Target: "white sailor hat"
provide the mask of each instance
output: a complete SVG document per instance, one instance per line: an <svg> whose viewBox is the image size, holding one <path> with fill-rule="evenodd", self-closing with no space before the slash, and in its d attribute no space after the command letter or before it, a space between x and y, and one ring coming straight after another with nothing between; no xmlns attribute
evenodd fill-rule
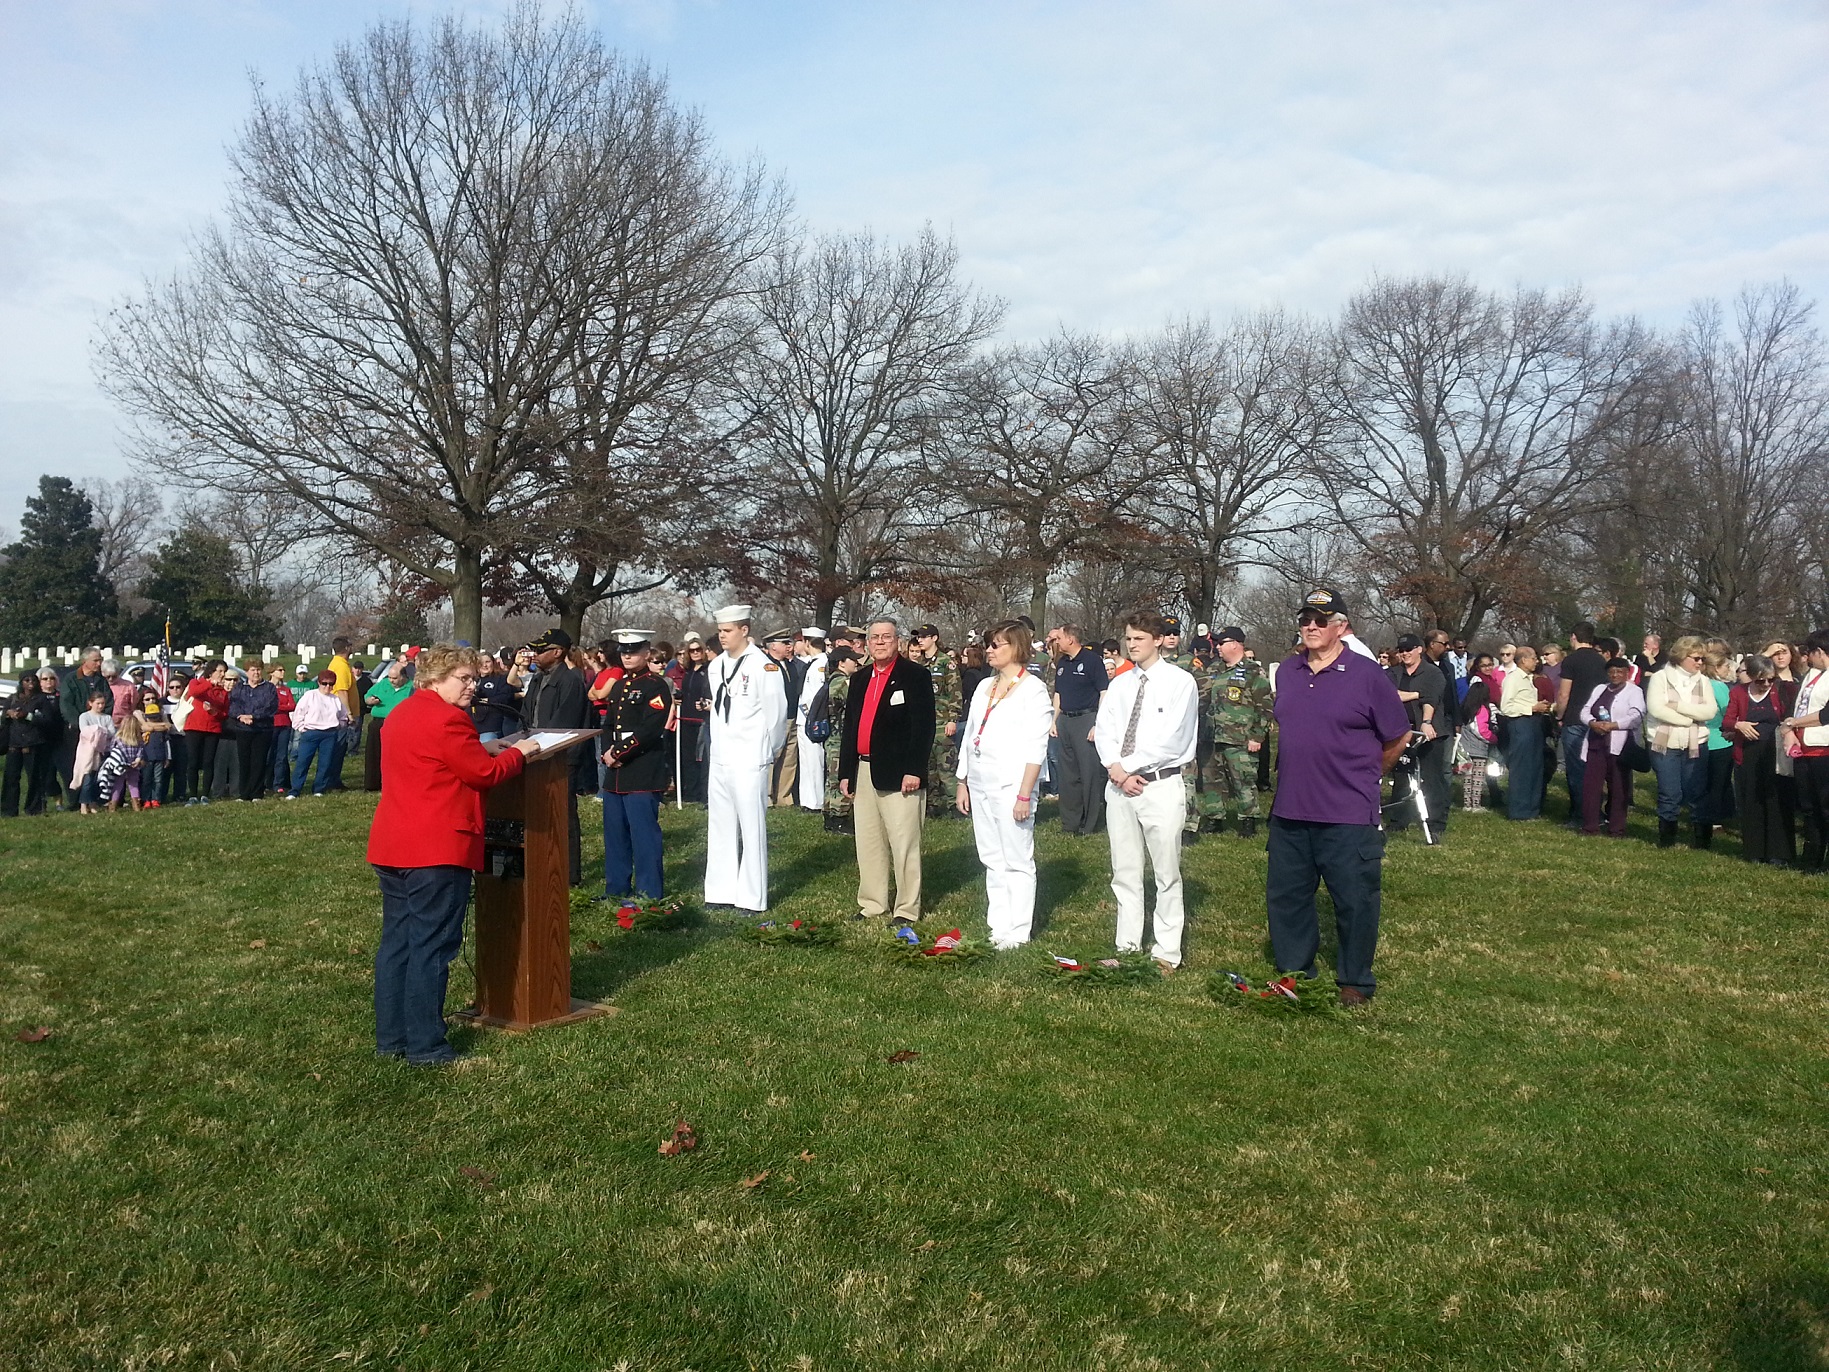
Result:
<svg viewBox="0 0 1829 1372"><path fill-rule="evenodd" d="M729 624L746 623L751 620L753 607L747 604L727 606L716 611L713 616L714 622L720 625Z"/></svg>
<svg viewBox="0 0 1829 1372"><path fill-rule="evenodd" d="M815 626L804 628L801 632L802 637L806 639L823 641L827 638L826 631Z"/></svg>

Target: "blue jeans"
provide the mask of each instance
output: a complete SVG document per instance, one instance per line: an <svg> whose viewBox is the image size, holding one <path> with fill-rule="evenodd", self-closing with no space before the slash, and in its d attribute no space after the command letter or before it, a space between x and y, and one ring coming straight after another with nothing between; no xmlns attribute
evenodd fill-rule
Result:
<svg viewBox="0 0 1829 1372"><path fill-rule="evenodd" d="M1508 743L1505 750L1508 770L1507 817L1513 820L1537 819L1541 812L1544 789L1543 763L1544 751L1544 732L1541 718L1533 716L1507 718Z"/></svg>
<svg viewBox="0 0 1829 1372"><path fill-rule="evenodd" d="M445 1036L443 1013L449 965L461 949L464 919L473 878L469 869L452 866L401 868L376 866L383 903L383 927L375 961L376 1046L379 1053L401 1055L414 1064L432 1064L456 1057Z"/></svg>
<svg viewBox="0 0 1829 1372"><path fill-rule="evenodd" d="M1583 787L1586 764L1582 757L1582 746L1587 727L1578 723L1566 723L1562 725L1560 741L1565 775L1570 801L1571 820L1580 821L1583 815ZM1571 709L1578 710L1580 705L1572 702Z"/></svg>
<svg viewBox="0 0 1829 1372"><path fill-rule="evenodd" d="M290 786L292 740L294 733L293 729L289 726L275 726L271 736L272 762L271 785L276 794L288 790Z"/></svg>
<svg viewBox="0 0 1829 1372"><path fill-rule="evenodd" d="M652 792L621 794L605 791L600 794L603 805L605 896L619 897L635 893L654 901L660 899L663 889L662 841L659 819L660 793Z"/></svg>
<svg viewBox="0 0 1829 1372"><path fill-rule="evenodd" d="M360 726L353 723L331 731L334 741L329 760L330 785L338 789L344 789L342 769L345 758L355 750L360 738Z"/></svg>
<svg viewBox="0 0 1829 1372"><path fill-rule="evenodd" d="M334 729L300 731L297 736L297 752L292 771L292 794L297 795L302 792L314 758L317 763L317 774L313 794L323 795L333 778L337 739L341 731Z"/></svg>
<svg viewBox="0 0 1829 1372"><path fill-rule="evenodd" d="M100 805L104 803L99 781L99 769L87 774L81 778L79 789L79 805Z"/></svg>
<svg viewBox="0 0 1829 1372"><path fill-rule="evenodd" d="M1707 784L1708 756L1705 748L1692 758L1686 751L1653 751L1651 755L1653 773L1657 781L1657 815L1661 822L1677 822L1682 807L1688 807L1692 822L1702 822L1699 811Z"/></svg>

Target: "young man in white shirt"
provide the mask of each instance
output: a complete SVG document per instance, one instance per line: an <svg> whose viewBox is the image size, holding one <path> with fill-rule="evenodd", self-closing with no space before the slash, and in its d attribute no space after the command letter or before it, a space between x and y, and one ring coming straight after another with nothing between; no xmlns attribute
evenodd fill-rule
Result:
<svg viewBox="0 0 1829 1372"><path fill-rule="evenodd" d="M1159 614L1138 610L1126 618L1123 637L1126 654L1136 667L1112 680L1100 703L1093 736L1099 759L1107 770L1106 817L1113 865L1112 889L1117 903L1116 946L1121 953L1141 947L1145 911L1143 882L1146 853L1156 878L1153 957L1166 974L1180 966L1184 908L1180 869L1181 837L1186 818L1187 792L1183 771L1194 758L1198 729L1199 690L1192 675L1161 656L1167 627Z"/></svg>

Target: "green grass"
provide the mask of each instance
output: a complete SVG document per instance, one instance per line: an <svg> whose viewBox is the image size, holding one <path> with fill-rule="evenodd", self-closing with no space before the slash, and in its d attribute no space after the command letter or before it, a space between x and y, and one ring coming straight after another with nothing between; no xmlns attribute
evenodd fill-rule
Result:
<svg viewBox="0 0 1829 1372"><path fill-rule="evenodd" d="M1041 899L1050 921L1034 949L944 969L889 963L861 930L837 950L756 948L723 919L687 933L620 934L606 911L574 926L575 989L619 1005L618 1017L519 1037L462 1033L480 1053L471 1071L422 1073L371 1057L370 972L379 900L361 855L369 805L356 794L320 802L4 823L0 842L0 1364L10 1369L159 1368L665 1369L1040 1368L1820 1368L1829 1366L1829 1179L1825 1177L1825 882L1704 855L1461 816L1444 849L1391 844L1376 1007L1348 1020L1244 1014L1205 995L1212 968L1264 972L1262 845L1210 837L1189 853L1190 967L1161 984L1103 989L1051 984L1037 969L1045 950L1102 954L1112 931L1106 846L1044 830ZM803 815L771 815L777 915L829 914L850 904L850 846ZM979 875L966 824L930 827L926 876L938 920L982 935ZM694 892L703 861L703 818L667 812L669 882ZM696 1153L656 1154L677 1115L699 1129ZM42 1023L54 1037L21 1045L15 1030Z"/></svg>

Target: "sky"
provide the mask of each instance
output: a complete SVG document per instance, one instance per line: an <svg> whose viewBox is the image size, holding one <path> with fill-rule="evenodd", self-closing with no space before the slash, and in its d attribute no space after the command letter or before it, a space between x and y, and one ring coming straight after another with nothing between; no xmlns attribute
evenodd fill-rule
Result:
<svg viewBox="0 0 1829 1372"><path fill-rule="evenodd" d="M760 157L785 180L810 228L908 237L928 223L957 240L965 275L1009 304L1004 334L1015 341L1066 326L1128 335L1179 317L1277 307L1328 315L1376 274L1464 273L1492 288L1581 285L1599 310L1675 327L1693 301L1787 276L1815 299L1829 294L1829 11L1819 3L1521 2L1075 0L582 0L578 7L616 46L665 72L679 101L698 108L731 158ZM183 269L190 238L217 213L228 192L227 157L257 79L279 92L376 19L458 12L493 23L504 4L327 0L0 0L0 529L10 533L41 472L107 478L125 474L120 421L94 383L89 350L100 316L146 281Z"/></svg>

